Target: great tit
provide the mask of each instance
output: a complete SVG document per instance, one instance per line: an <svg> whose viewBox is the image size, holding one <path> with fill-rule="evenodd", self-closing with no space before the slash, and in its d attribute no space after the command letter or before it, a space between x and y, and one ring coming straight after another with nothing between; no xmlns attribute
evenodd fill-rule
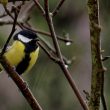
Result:
<svg viewBox="0 0 110 110"><path fill-rule="evenodd" d="M9 47L4 54L5 57L11 65L12 66L14 66L17 73L20 75L24 73L26 73L32 68L36 61L38 57L39 52L39 48L37 42L38 38L37 34L36 34L33 32L29 30L23 30L14 35L13 39L14 41L12 45L12 46Z"/></svg>

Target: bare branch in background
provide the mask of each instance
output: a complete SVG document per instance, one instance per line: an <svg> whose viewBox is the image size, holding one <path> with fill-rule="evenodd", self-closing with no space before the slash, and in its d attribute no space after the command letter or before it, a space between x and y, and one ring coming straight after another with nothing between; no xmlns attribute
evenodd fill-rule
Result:
<svg viewBox="0 0 110 110"><path fill-rule="evenodd" d="M39 0L33 0L36 5L43 15L44 16L45 15L45 11L38 1Z"/></svg>
<svg viewBox="0 0 110 110"><path fill-rule="evenodd" d="M105 56L100 60L104 61L108 60L110 57L110 56Z"/></svg>
<svg viewBox="0 0 110 110"><path fill-rule="evenodd" d="M2 18L8 15L5 13L4 13L0 15L0 18Z"/></svg>
<svg viewBox="0 0 110 110"><path fill-rule="evenodd" d="M42 30L38 30L31 27L31 28L24 25L23 26L23 27L36 33L37 33L48 36L48 37L52 37L50 32L47 32ZM74 41L69 38L65 38L57 35L58 40L62 41L66 43L68 42L73 43L73 42Z"/></svg>
<svg viewBox="0 0 110 110"><path fill-rule="evenodd" d="M15 30L17 20L18 14L16 10L15 11L15 16L13 24L12 30L4 46L1 53L1 57L5 52L9 42L13 35L16 29ZM7 10L6 6L5 8L4 6L5 10Z"/></svg>
<svg viewBox="0 0 110 110"><path fill-rule="evenodd" d="M0 26L7 25L12 25L14 22L11 20L6 20L0 19Z"/></svg>
<svg viewBox="0 0 110 110"><path fill-rule="evenodd" d="M107 107L107 105L104 94L104 73L103 76L103 81L102 79L103 83L101 89L101 100L103 108L103 110L108 110Z"/></svg>
<svg viewBox="0 0 110 110"><path fill-rule="evenodd" d="M43 34L41 35L46 35L46 36L51 38L51 34L48 32L41 30L39 30L32 28L30 24L28 25L30 26L23 25L24 21L24 19L19 21L18 19L17 24L18 25L23 28L30 30L36 33ZM0 23L1 27L3 25L12 25L13 23L13 21L11 20L6 20L0 19ZM62 41L66 43L68 42L73 43L73 40L69 38L65 38L57 35L58 40Z"/></svg>
<svg viewBox="0 0 110 110"><path fill-rule="evenodd" d="M45 52L50 58L51 59L55 62L57 62L55 63L59 62L59 60L56 56L52 55L51 50L50 53L48 49L47 51L47 47L46 49L44 45L42 42L38 42L39 45Z"/></svg>
<svg viewBox="0 0 110 110"><path fill-rule="evenodd" d="M56 55L58 56L60 60L59 63L58 63L62 70L70 85L78 99L80 103L84 110L88 110L88 107L81 95L72 77L70 73L66 67L64 62L63 59L61 51L59 45L57 37L55 31L53 24L52 17L52 15L49 11L49 7L48 0L44 0L45 14L45 15L49 29L51 34L54 46L56 51Z"/></svg>
<svg viewBox="0 0 110 110"><path fill-rule="evenodd" d="M62 6L63 4L66 0L60 0L59 2L52 13L53 18L55 15L57 15L57 14Z"/></svg>
<svg viewBox="0 0 110 110"><path fill-rule="evenodd" d="M5 10L10 17L14 20L14 17L13 16L7 8L5 8ZM17 22L16 24L19 25L20 28L23 29L21 24Z"/></svg>
<svg viewBox="0 0 110 110"><path fill-rule="evenodd" d="M48 53L49 56L51 58L51 57L54 57L54 60L56 56L56 59L59 59L57 58L55 49L52 47L52 45L49 45L49 43L46 42L45 39L42 39L40 38L40 42L42 43L40 45L41 47L44 50L46 49L46 51L49 51L45 53ZM64 60L65 65L70 65L75 59L73 58L69 60L64 55L62 55L63 56L63 60ZM43 48L44 46L45 48ZM55 56L55 57L54 57Z"/></svg>

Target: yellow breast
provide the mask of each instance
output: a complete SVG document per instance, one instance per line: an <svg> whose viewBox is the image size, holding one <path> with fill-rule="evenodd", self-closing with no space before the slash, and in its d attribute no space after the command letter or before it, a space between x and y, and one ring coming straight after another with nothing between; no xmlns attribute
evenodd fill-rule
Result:
<svg viewBox="0 0 110 110"><path fill-rule="evenodd" d="M4 55L9 62L12 66L16 66L20 63L18 62L22 62L21 61L25 55L24 52L25 47L24 46L20 41L15 41L13 44L7 51Z"/></svg>

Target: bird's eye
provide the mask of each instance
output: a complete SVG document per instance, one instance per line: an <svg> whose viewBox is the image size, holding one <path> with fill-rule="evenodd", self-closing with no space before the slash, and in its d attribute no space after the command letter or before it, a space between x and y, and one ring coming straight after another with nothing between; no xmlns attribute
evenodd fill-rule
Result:
<svg viewBox="0 0 110 110"><path fill-rule="evenodd" d="M23 42L26 43L30 42L32 39L30 39L20 34L18 34L18 39Z"/></svg>

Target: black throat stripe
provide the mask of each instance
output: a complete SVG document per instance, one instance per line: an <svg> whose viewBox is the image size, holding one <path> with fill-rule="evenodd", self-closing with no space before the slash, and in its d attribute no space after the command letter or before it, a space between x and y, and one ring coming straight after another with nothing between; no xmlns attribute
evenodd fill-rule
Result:
<svg viewBox="0 0 110 110"><path fill-rule="evenodd" d="M26 71L29 65L30 59L31 61L30 53L34 51L38 48L38 45L36 45L36 42L32 41L23 45L25 45L25 51L24 49L25 56L20 63L16 66L16 70L18 73L20 75Z"/></svg>
<svg viewBox="0 0 110 110"><path fill-rule="evenodd" d="M31 60L30 55L30 53L26 54L25 55L25 56L21 62L17 65L16 70L18 73L20 75L25 72L26 69L28 68L30 60Z"/></svg>

